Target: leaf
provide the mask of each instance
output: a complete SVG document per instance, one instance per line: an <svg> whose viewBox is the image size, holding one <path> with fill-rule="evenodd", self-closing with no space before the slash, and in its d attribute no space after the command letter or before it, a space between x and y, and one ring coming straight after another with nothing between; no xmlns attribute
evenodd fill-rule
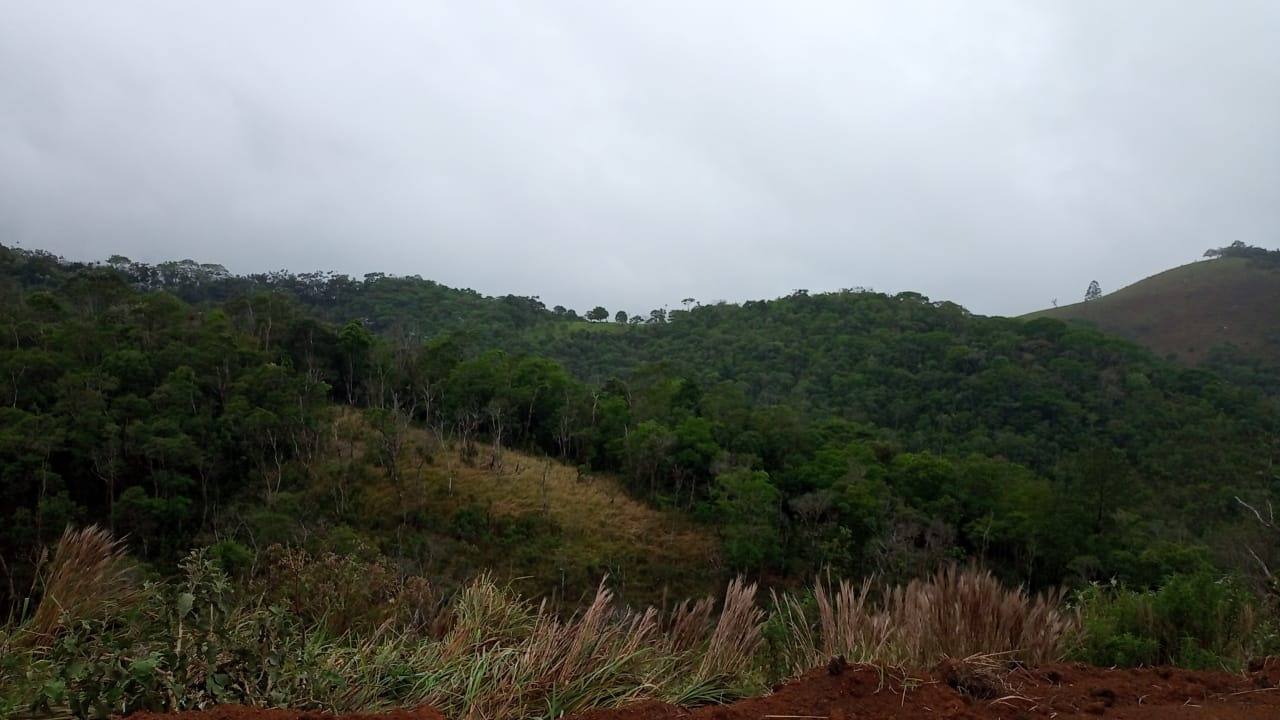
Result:
<svg viewBox="0 0 1280 720"><path fill-rule="evenodd" d="M189 614L193 607L195 598L192 593L181 593L177 599L177 608L179 617Z"/></svg>
<svg viewBox="0 0 1280 720"><path fill-rule="evenodd" d="M41 692L42 699L46 705L59 705L66 699L66 683L60 680L48 680L42 685Z"/></svg>
<svg viewBox="0 0 1280 720"><path fill-rule="evenodd" d="M153 659L140 659L132 662L129 667L129 673L137 680L141 681L149 679L154 673L159 661Z"/></svg>

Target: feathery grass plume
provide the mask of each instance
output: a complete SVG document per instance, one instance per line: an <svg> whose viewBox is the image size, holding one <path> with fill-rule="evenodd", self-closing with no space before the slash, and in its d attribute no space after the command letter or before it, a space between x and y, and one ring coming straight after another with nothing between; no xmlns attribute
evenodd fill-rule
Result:
<svg viewBox="0 0 1280 720"><path fill-rule="evenodd" d="M501 608L514 598L507 598L484 578L456 599L458 616L450 636L440 642L422 641L404 646L399 656L400 667L410 668L411 672L379 681L383 686L401 684L396 694L400 704L429 703L454 718L509 718L554 717L591 707L609 706L653 696L655 689L647 680L654 666L666 662L657 650L660 630L657 611L632 612L614 607L612 594L602 582L588 608L568 621L561 621L545 603L534 610L517 602L517 608L529 611L515 625L521 632L481 632L470 623L496 618L500 626L512 616ZM368 700L368 691L348 693L352 699ZM382 666L396 667L396 663L381 661Z"/></svg>
<svg viewBox="0 0 1280 720"><path fill-rule="evenodd" d="M857 590L846 580L841 580L834 594L820 582L815 582L814 593L818 614L823 660L840 655L853 662L900 664L902 658L894 654L891 642L894 629L891 617L881 612L875 612L869 601L873 583L871 578L866 578Z"/></svg>
<svg viewBox="0 0 1280 720"><path fill-rule="evenodd" d="M789 593L781 595L770 589L773 619L779 632L770 638L777 679L798 675L820 664L825 661L815 622L811 621L804 602L794 594Z"/></svg>
<svg viewBox="0 0 1280 720"><path fill-rule="evenodd" d="M756 653L763 640L763 629L767 614L755 605L756 584L747 584L740 576L728 585L720 612L714 623L710 622L715 603L709 598L676 607L666 635L657 641L658 655L650 665L646 683L650 688L645 695L679 705L702 705L728 701L765 688L755 672Z"/></svg>
<svg viewBox="0 0 1280 720"><path fill-rule="evenodd" d="M570 713L593 706L614 705L639 697L645 692L647 665L658 655L653 649L660 629L656 610L636 612L614 608L612 594L602 582L592 602L584 612L567 622L560 622L545 608L540 612L535 627L513 657L508 673L501 679L509 686L494 688L491 694L520 702L527 713L532 707L545 708L549 717ZM480 707L486 717L512 716L506 707Z"/></svg>
<svg viewBox="0 0 1280 720"><path fill-rule="evenodd" d="M742 675L751 665L763 639L762 631L767 617L765 612L756 605L755 598L758 587L755 583L748 583L740 576L729 583L726 589L722 609L698 668L698 676L705 680L716 678L730 678Z"/></svg>
<svg viewBox="0 0 1280 720"><path fill-rule="evenodd" d="M850 661L914 668L929 668L945 658L975 658L999 655L1006 659L1038 664L1062 659L1077 631L1077 617L1061 609L1061 591L1031 597L1023 588L1007 589L987 570L950 566L940 569L931 576L882 592L883 602L871 603L874 581L865 579L859 588L844 580L834 589L817 582L807 600L793 595L773 596L773 618L781 630L772 650L781 666L794 675L841 655Z"/></svg>
<svg viewBox="0 0 1280 720"><path fill-rule="evenodd" d="M873 578L865 578L857 588L848 581L842 581L834 588L824 585L821 579L815 581L812 591L803 599L794 595L772 596L774 618L780 625L782 632L776 652L789 674L798 674L840 655L851 662L897 665L904 663L901 642L896 642L899 628L895 627L892 617L870 601L874 584Z"/></svg>
<svg viewBox="0 0 1280 720"><path fill-rule="evenodd" d="M535 610L529 602L519 597L508 587L500 587L490 573L484 573L466 585L454 598L450 612L450 629L444 639L443 660L448 661L458 657L480 653L486 648L504 644L508 645L517 643L528 635L535 625L540 610Z"/></svg>
<svg viewBox="0 0 1280 720"><path fill-rule="evenodd" d="M916 664L928 665L948 657L959 658L996 653L1009 653L1011 659L1037 664L1060 659L1076 622L1072 616L1060 610L1062 595L1060 591L1031 597L1022 587L1007 589L987 570L950 565L940 569L927 579L918 579L891 591L886 600L886 610L908 657Z"/></svg>
<svg viewBox="0 0 1280 720"><path fill-rule="evenodd" d="M104 617L121 612L135 605L141 598L135 565L127 558L123 543L98 526L92 525L78 531L68 527L59 540L46 573L42 597L33 615L23 626L17 640L31 647L47 647L62 629L79 620Z"/></svg>
<svg viewBox="0 0 1280 720"><path fill-rule="evenodd" d="M716 601L711 597L706 597L695 601L687 601L679 604L674 608L666 633L666 647L670 653L685 653L694 650L705 640L711 624L711 619Z"/></svg>

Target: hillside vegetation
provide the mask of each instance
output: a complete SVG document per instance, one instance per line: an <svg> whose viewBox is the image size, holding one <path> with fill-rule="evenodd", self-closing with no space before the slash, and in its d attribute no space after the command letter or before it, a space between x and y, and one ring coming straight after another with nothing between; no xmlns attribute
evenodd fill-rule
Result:
<svg viewBox="0 0 1280 720"><path fill-rule="evenodd" d="M34 557L71 521L102 520L154 563L169 563L194 544L223 540L256 547L338 537L349 528L363 542L414 567L438 569L442 557L467 565L486 554L446 552L448 541L539 558L537 587L581 595L593 580L581 572L570 591L566 568L583 568L582 559L556 556L563 532L550 509L498 516L483 498L472 508L406 502L461 468L503 469L509 448L559 460L585 476L615 473L632 498L703 523L723 545L711 577L737 571L792 582L822 568L850 576L873 572L904 581L948 560L979 557L1006 576L1039 586L1117 577L1150 587L1166 573L1208 562L1253 572L1252 550L1270 563L1270 544L1242 541L1266 528L1245 526L1237 498L1266 503L1280 452L1277 411L1263 390L1166 361L1130 343L1044 317L1030 321L973 316L957 305L916 295L847 291L733 305L693 306L648 323L603 325L563 319L565 331L520 333L506 345L484 347L482 330L418 336L394 331L378 334L359 317L335 326L314 317L289 293L258 292L192 307L163 290L138 289L136 267L74 266L31 251L6 251L3 353L5 523L0 539L11 598L28 586ZM648 548L598 557L621 582L625 567L657 567L662 552ZM338 431L334 405L360 413L359 429ZM513 482L536 485L542 461L530 461Z"/></svg>
<svg viewBox="0 0 1280 720"><path fill-rule="evenodd" d="M718 591L721 583L719 539L710 527L695 523L684 514L658 509L631 496L614 475L585 472L552 458L506 449L482 463L461 463L436 436L420 428L406 427L396 483L388 471L370 459L368 443L376 432L361 413L343 412L337 421L330 461L357 478L339 490L335 484L312 484L306 492L316 497L341 491L345 502L360 509L347 515L347 540L364 536L367 547L376 547L378 537L393 536L423 545L416 553L407 547L396 547L396 555L422 558L415 570L431 577L438 587L460 587L481 568L511 582L513 588L529 596L549 598L556 607L575 608L605 575L610 577L610 587L618 601L654 605ZM286 539L295 544L305 540L301 536Z"/></svg>
<svg viewBox="0 0 1280 720"><path fill-rule="evenodd" d="M1051 318L989 318L913 293L836 292L652 313L647 321L588 322L537 303L463 295L419 279L371 277L350 297L319 311L280 273L272 290L210 268L195 289L135 263L75 264L38 252L0 248L0 589L10 618L1 635L0 700L71 708L169 707L229 699L348 708L423 697L465 705L480 686L524 692L520 715L532 717L639 682L660 697L715 699L783 677L842 644L874 659L911 646L859 628L955 626L955 616L932 614L931 592L954 598L970 619L1058 615L1058 586L1073 591L1081 624L1054 621L1046 652L1111 664L1239 665L1273 636L1280 537L1267 511L1280 484L1280 415L1272 385L1249 381L1240 364L1193 370L1096 329ZM821 577L834 586L775 596L766 610L738 574L784 594ZM1028 650L1011 628L985 627L996 640L964 652ZM414 323L417 302L387 288L438 296L450 309ZM606 649L567 656L549 651L576 637ZM716 623L713 602L678 603L728 587ZM1001 588L998 580L1050 593L1044 602ZM97 523L107 531L76 535L65 528ZM922 645L915 663L951 651ZM958 578L956 562L987 567ZM370 663L385 675L356 677Z"/></svg>
<svg viewBox="0 0 1280 720"><path fill-rule="evenodd" d="M1086 321L1106 332L1130 339L1159 355L1192 366L1212 366L1230 360L1253 359L1280 368L1280 265L1265 258L1219 253L1216 257L1162 272L1095 300L1042 310L1027 316Z"/></svg>

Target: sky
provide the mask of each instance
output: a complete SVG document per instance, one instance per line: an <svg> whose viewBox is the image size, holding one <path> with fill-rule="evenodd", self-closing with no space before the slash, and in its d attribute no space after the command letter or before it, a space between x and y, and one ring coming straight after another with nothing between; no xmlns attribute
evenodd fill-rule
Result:
<svg viewBox="0 0 1280 720"><path fill-rule="evenodd" d="M189 258L245 273L278 269L414 275L492 295L517 294L584 311L596 305L637 313L694 299L735 302L854 287L917 292L985 314L1017 314L1081 299L1091 279L1108 292L1237 240L1274 249L1280 242L1280 7L1274 0L903 0L826 2L731 0L381 0L377 3L277 0L67 2L0 0L0 242L90 261L120 254L145 263Z"/></svg>

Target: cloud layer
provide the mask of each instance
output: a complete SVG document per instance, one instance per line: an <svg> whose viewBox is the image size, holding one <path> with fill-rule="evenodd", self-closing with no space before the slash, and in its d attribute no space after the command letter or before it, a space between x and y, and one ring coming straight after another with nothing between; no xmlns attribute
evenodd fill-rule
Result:
<svg viewBox="0 0 1280 720"><path fill-rule="evenodd" d="M855 286L917 291L989 314L1015 314L1080 298L1092 278L1108 291L1236 240L1275 248L1280 232L1280 5L1268 0L1197 3L1147 1L770 3L720 0L628 2L412 2L34 3L0 0L0 240L90 260L118 253L149 262L189 257L243 272L275 269L410 273L491 294L539 295L550 305L643 312L687 298L734 301Z"/></svg>

